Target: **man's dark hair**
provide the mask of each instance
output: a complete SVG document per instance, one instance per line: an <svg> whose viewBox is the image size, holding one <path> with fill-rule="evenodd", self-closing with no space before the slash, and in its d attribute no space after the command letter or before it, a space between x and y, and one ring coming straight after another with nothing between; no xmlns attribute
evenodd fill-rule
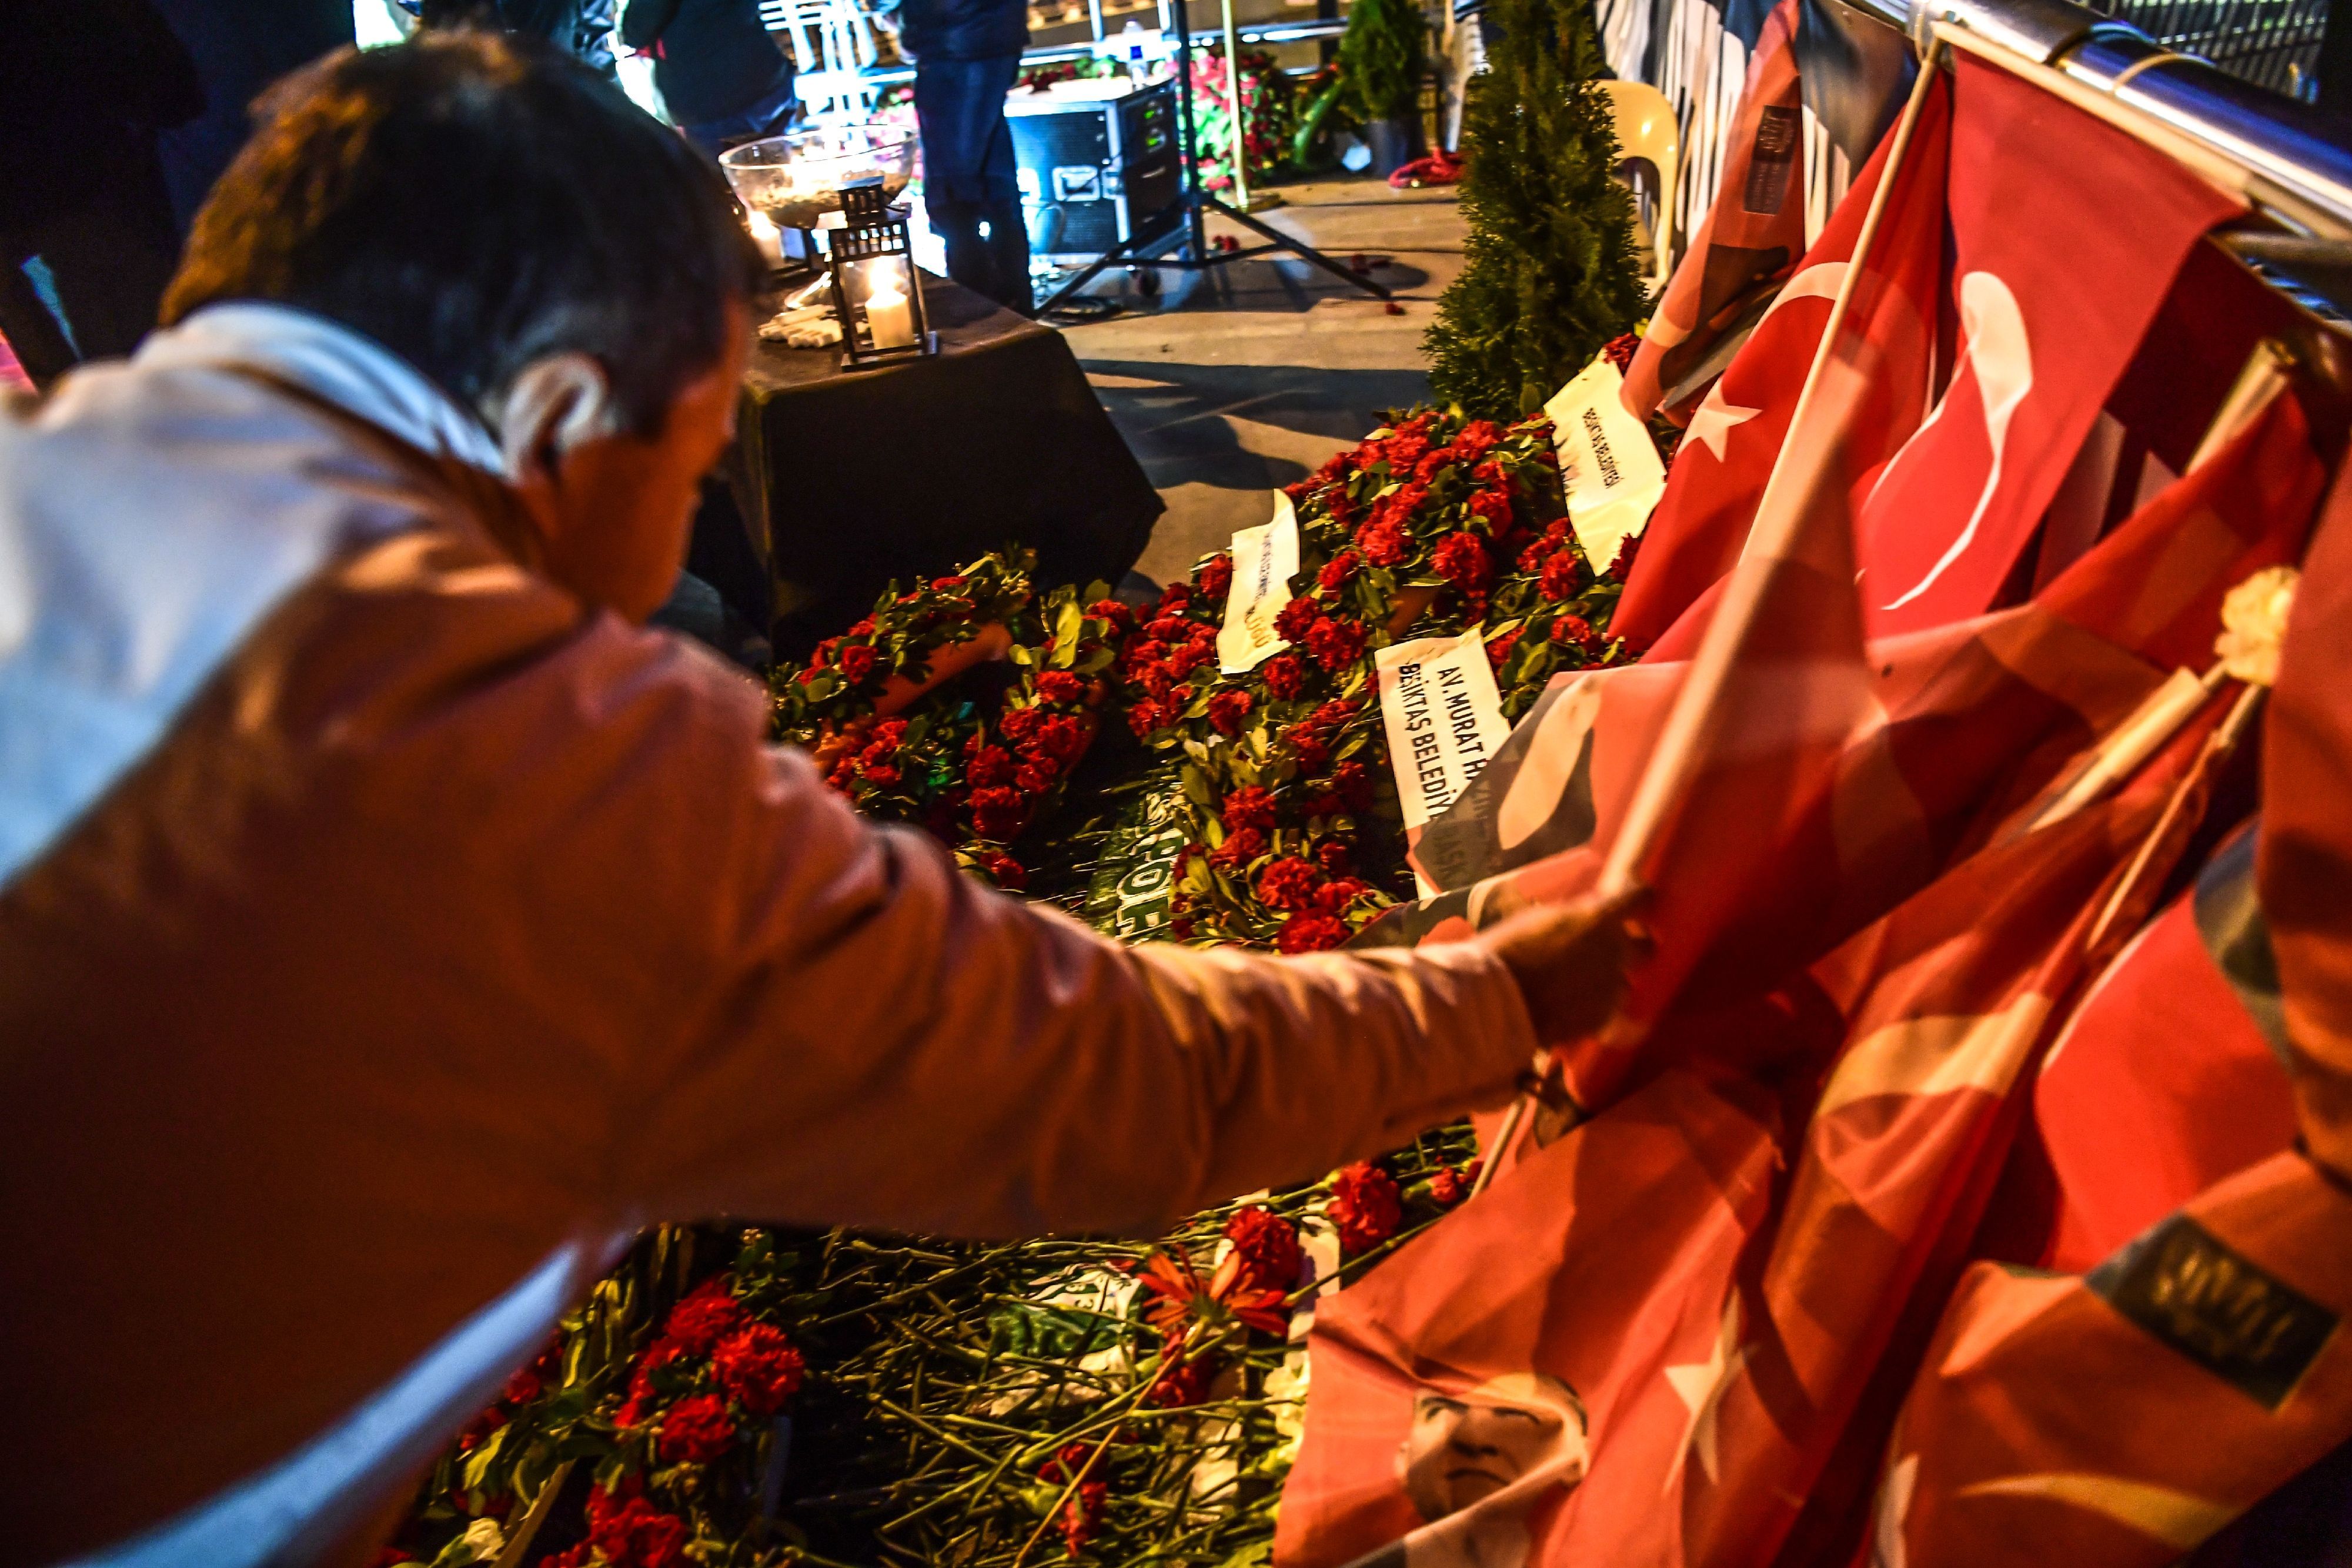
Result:
<svg viewBox="0 0 2352 1568"><path fill-rule="evenodd" d="M651 434L684 386L719 361L728 329L726 302L750 297L760 267L718 168L588 69L535 42L487 33L446 30L385 49L340 51L280 85L258 108L262 124L204 204L162 315L167 325L212 302L260 299L304 308L354 329L401 356L468 407L479 409L531 361L555 352L583 351L602 364L634 432Z"/></svg>

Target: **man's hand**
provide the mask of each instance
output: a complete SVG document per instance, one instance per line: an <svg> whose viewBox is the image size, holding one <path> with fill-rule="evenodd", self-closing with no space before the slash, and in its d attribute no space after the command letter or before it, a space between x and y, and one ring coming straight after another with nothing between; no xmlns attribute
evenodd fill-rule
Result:
<svg viewBox="0 0 2352 1568"><path fill-rule="evenodd" d="M1476 937L1504 961L1520 985L1538 1040L1545 1044L1561 1044L1596 1033L1615 1016L1625 994L1627 971L1647 950L1647 936L1630 917L1645 894L1638 889L1608 901L1593 899L1568 904L1540 906L1517 912Z"/></svg>

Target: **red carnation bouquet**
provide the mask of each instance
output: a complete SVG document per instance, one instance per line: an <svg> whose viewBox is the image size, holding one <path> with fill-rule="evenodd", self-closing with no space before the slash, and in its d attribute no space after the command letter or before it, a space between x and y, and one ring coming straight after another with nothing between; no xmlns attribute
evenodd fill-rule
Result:
<svg viewBox="0 0 2352 1568"><path fill-rule="evenodd" d="M1022 887L1026 874L1008 846L1052 811L1094 736L1109 687L1106 676L1133 616L1100 586L1035 593L1028 552L1008 549L913 590L887 591L868 618L818 646L806 664L781 666L771 678L777 740L807 747L829 783L866 816L918 823L956 851L961 864L1004 887Z"/></svg>

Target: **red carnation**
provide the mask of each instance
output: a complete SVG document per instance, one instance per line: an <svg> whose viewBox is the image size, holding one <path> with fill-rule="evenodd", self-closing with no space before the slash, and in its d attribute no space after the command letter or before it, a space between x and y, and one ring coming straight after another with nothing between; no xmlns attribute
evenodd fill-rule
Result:
<svg viewBox="0 0 2352 1568"><path fill-rule="evenodd" d="M1027 802L1014 789L996 787L975 789L971 798L974 829L977 835L985 839L1007 840L1017 835L1026 820Z"/></svg>
<svg viewBox="0 0 2352 1568"><path fill-rule="evenodd" d="M1379 1166L1367 1161L1346 1166L1333 1177L1333 1191L1326 1211L1337 1228L1345 1254L1359 1255L1394 1237L1402 1223L1402 1208L1400 1189L1394 1178Z"/></svg>
<svg viewBox="0 0 2352 1568"><path fill-rule="evenodd" d="M1017 744L1025 742L1036 733L1045 716L1034 707L1023 707L1009 710L1000 719L999 727L1009 741Z"/></svg>
<svg viewBox="0 0 2352 1568"><path fill-rule="evenodd" d="M1050 758L1034 758L1023 762L1014 774L1014 788L1032 797L1040 796L1050 790L1060 776Z"/></svg>
<svg viewBox="0 0 2352 1568"><path fill-rule="evenodd" d="M1203 1357L1177 1361L1181 1340L1171 1339L1165 1343L1161 1366L1145 1399L1150 1404L1164 1408L1190 1407L1205 1402L1213 1377L1212 1368Z"/></svg>
<svg viewBox="0 0 2352 1568"><path fill-rule="evenodd" d="M1370 891L1368 885L1358 879L1343 877L1327 883L1317 891L1314 906L1323 914L1339 915L1350 904Z"/></svg>
<svg viewBox="0 0 2352 1568"><path fill-rule="evenodd" d="M1233 790L1226 795L1222 805L1221 819L1228 833L1250 827L1271 831L1276 823L1276 808L1271 792L1260 786L1245 786Z"/></svg>
<svg viewBox="0 0 2352 1568"><path fill-rule="evenodd" d="M804 1370L803 1358L782 1331L769 1324L752 1322L719 1343L712 1356L713 1372L721 1388L754 1416L773 1416L801 1385Z"/></svg>
<svg viewBox="0 0 2352 1568"><path fill-rule="evenodd" d="M592 1488L586 1509L590 1538L573 1551L591 1550L614 1568L683 1568L688 1531L683 1519L658 1511L640 1494L619 1497L600 1488Z"/></svg>
<svg viewBox="0 0 2352 1568"><path fill-rule="evenodd" d="M1148 739L1150 736L1173 723L1175 715L1162 703L1152 699L1131 705L1128 716L1130 728L1139 739Z"/></svg>
<svg viewBox="0 0 2352 1568"><path fill-rule="evenodd" d="M1152 613L1154 618L1177 614L1185 609L1191 601L1192 591L1188 583L1180 581L1168 584Z"/></svg>
<svg viewBox="0 0 2352 1568"><path fill-rule="evenodd" d="M1430 1179L1431 1198L1442 1207L1450 1208L1459 1204L1468 1194L1468 1184L1451 1168L1442 1166Z"/></svg>
<svg viewBox="0 0 2352 1568"><path fill-rule="evenodd" d="M1596 652L1601 639L1588 622L1580 615L1567 614L1559 617L1552 623L1549 635L1553 643L1573 648L1588 656Z"/></svg>
<svg viewBox="0 0 2352 1568"><path fill-rule="evenodd" d="M1237 873L1265 852L1266 841L1264 832L1253 826L1230 833L1219 847L1210 852L1207 858L1212 865L1229 873Z"/></svg>
<svg viewBox="0 0 2352 1568"><path fill-rule="evenodd" d="M1292 916L1276 935L1276 946L1284 954L1297 954L1331 949L1345 945L1350 934L1344 923L1331 916L1317 914L1299 914Z"/></svg>
<svg viewBox="0 0 2352 1568"><path fill-rule="evenodd" d="M743 1311L731 1293L730 1276L722 1274L705 1281L672 1308L665 1324L665 1335L679 1354L707 1355L721 1338L740 1325Z"/></svg>
<svg viewBox="0 0 2352 1568"><path fill-rule="evenodd" d="M1350 761L1341 763L1334 771L1332 778L1334 787L1354 811L1361 812L1369 809L1373 802L1375 792L1374 780L1369 769L1360 762Z"/></svg>
<svg viewBox="0 0 2352 1568"><path fill-rule="evenodd" d="M967 775L971 786L983 789L1003 784L1013 777L1015 765L1011 753L1003 747L985 744L982 737L975 736L967 747Z"/></svg>
<svg viewBox="0 0 2352 1568"><path fill-rule="evenodd" d="M1016 892L1025 887L1026 876L1025 868L1011 855L999 852L987 852L979 856L980 864L998 887Z"/></svg>
<svg viewBox="0 0 2352 1568"><path fill-rule="evenodd" d="M1291 600L1276 615L1275 631L1285 640L1295 643L1303 640L1323 613L1320 607L1312 598Z"/></svg>
<svg viewBox="0 0 2352 1568"><path fill-rule="evenodd" d="M1315 853L1318 863L1326 873L1334 876L1343 876L1352 866L1352 856L1349 844L1336 837L1324 840L1316 846Z"/></svg>
<svg viewBox="0 0 2352 1568"><path fill-rule="evenodd" d="M1376 565L1391 567L1402 561L1410 552L1409 541L1400 523L1391 518L1384 517L1379 520L1368 523L1356 534L1356 542L1365 558Z"/></svg>
<svg viewBox="0 0 2352 1568"><path fill-rule="evenodd" d="M1037 728L1034 740L1036 749L1066 765L1075 762L1085 751L1088 737L1086 727L1076 718L1069 716L1056 715L1045 719Z"/></svg>
<svg viewBox="0 0 2352 1568"><path fill-rule="evenodd" d="M876 652L870 644L854 643L840 649L838 666L845 677L852 682L862 681L872 670L876 662Z"/></svg>
<svg viewBox="0 0 2352 1568"><path fill-rule="evenodd" d="M1276 698L1288 700L1296 697L1304 687L1306 680L1305 667L1296 654L1286 653L1276 656L1264 667L1263 675L1269 693Z"/></svg>
<svg viewBox="0 0 2352 1568"><path fill-rule="evenodd" d="M1283 910L1303 910L1310 907L1323 878L1315 866L1296 855L1273 861L1261 874L1255 890L1259 901L1273 908Z"/></svg>
<svg viewBox="0 0 2352 1568"><path fill-rule="evenodd" d="M857 771L865 780L878 789L889 789L899 782L900 773L897 767L886 764L861 764Z"/></svg>
<svg viewBox="0 0 2352 1568"><path fill-rule="evenodd" d="M534 1366L527 1365L511 1374L502 1390L501 1398L509 1404L522 1405L537 1399L544 1390L543 1380Z"/></svg>
<svg viewBox="0 0 2352 1568"><path fill-rule="evenodd" d="M659 1427L658 1444L661 1458L670 1463L706 1464L720 1457L733 1443L738 1433L720 1397L706 1393L680 1399L664 1414Z"/></svg>
<svg viewBox="0 0 2352 1568"><path fill-rule="evenodd" d="M1522 550L1518 559L1518 567L1521 571L1533 573L1541 571L1552 554L1565 542L1570 525L1565 517L1549 522L1539 537Z"/></svg>
<svg viewBox="0 0 2352 1568"><path fill-rule="evenodd" d="M1301 768L1309 775L1318 773L1329 763L1331 752L1327 735L1309 720L1292 727L1285 734L1284 739L1298 759Z"/></svg>
<svg viewBox="0 0 2352 1568"><path fill-rule="evenodd" d="M1103 599L1087 607L1087 615L1103 620L1122 630L1132 629L1137 622L1134 609L1117 599Z"/></svg>
<svg viewBox="0 0 2352 1568"><path fill-rule="evenodd" d="M1294 1226L1262 1206L1253 1204L1237 1210L1224 1225L1223 1234L1232 1240L1240 1258L1246 1284L1260 1289L1288 1292L1298 1286L1306 1261Z"/></svg>
<svg viewBox="0 0 2352 1568"><path fill-rule="evenodd" d="M1547 600L1557 601L1574 596L1583 586L1583 563L1576 551L1570 549L1559 549L1543 564L1539 580L1539 591Z"/></svg>
<svg viewBox="0 0 2352 1568"><path fill-rule="evenodd" d="M1318 580L1321 588L1327 591L1337 591L1356 576L1361 563L1361 557L1353 549L1342 551L1325 565L1318 573Z"/></svg>
<svg viewBox="0 0 2352 1568"><path fill-rule="evenodd" d="M1641 340L1636 333L1627 332L1603 344L1600 352L1621 372L1628 368L1636 355Z"/></svg>
<svg viewBox="0 0 2352 1568"><path fill-rule="evenodd" d="M1233 574L1233 561L1230 553L1222 552L1212 557L1201 566L1197 580L1200 593L1207 599L1223 599L1228 594Z"/></svg>
<svg viewBox="0 0 2352 1568"><path fill-rule="evenodd" d="M961 591L967 585L968 579L961 575L945 576L932 580L930 586L935 591L945 593L954 593Z"/></svg>
<svg viewBox="0 0 2352 1568"><path fill-rule="evenodd" d="M1476 535L1457 532L1443 540L1433 554L1433 565L1438 573L1457 587L1466 590L1476 590L1486 585L1492 576L1492 564Z"/></svg>
<svg viewBox="0 0 2352 1568"><path fill-rule="evenodd" d="M1307 637L1308 651L1327 671L1337 672L1355 663L1362 655L1367 639L1366 629L1360 622L1326 618L1316 622Z"/></svg>
<svg viewBox="0 0 2352 1568"><path fill-rule="evenodd" d="M1145 629L1150 636L1165 643L1178 643L1187 641L1190 623L1180 615L1164 613L1150 622Z"/></svg>
<svg viewBox="0 0 2352 1568"><path fill-rule="evenodd" d="M1211 725L1219 734L1230 737L1239 734L1254 706L1252 697L1244 691L1220 692L1210 699L1207 714Z"/></svg>
<svg viewBox="0 0 2352 1568"><path fill-rule="evenodd" d="M1630 533L1623 538L1607 573L1610 579L1622 583L1627 580L1636 559L1642 535Z"/></svg>
<svg viewBox="0 0 2352 1568"><path fill-rule="evenodd" d="M1489 488L1475 494L1468 502L1467 509L1471 517L1487 522L1490 531L1500 533L1507 528L1511 517L1511 496L1507 489Z"/></svg>
<svg viewBox="0 0 2352 1568"><path fill-rule="evenodd" d="M1039 695L1047 701L1062 704L1075 704L1083 700L1087 689L1085 681L1075 674L1063 670L1049 670L1039 674L1037 685Z"/></svg>

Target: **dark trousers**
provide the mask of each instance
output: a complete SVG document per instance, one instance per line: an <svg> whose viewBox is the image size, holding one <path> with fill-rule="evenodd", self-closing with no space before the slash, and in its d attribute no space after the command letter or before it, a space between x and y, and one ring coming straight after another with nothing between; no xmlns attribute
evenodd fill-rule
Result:
<svg viewBox="0 0 2352 1568"><path fill-rule="evenodd" d="M914 90L924 165L925 204L930 225L945 243L949 275L955 280L1025 316L1034 308L1029 275L1029 245L1020 203L1015 158L1003 105L1018 74L1017 54L982 59L919 61Z"/></svg>

